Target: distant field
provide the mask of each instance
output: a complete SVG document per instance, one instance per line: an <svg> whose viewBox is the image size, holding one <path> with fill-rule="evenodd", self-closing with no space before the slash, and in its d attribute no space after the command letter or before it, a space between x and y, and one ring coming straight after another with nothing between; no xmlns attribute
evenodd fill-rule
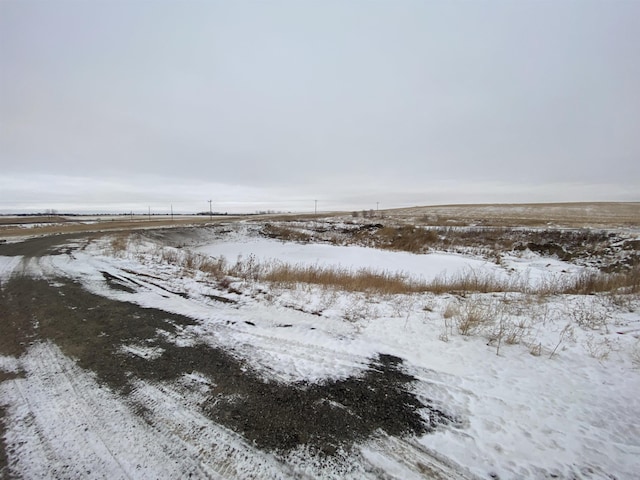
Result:
<svg viewBox="0 0 640 480"><path fill-rule="evenodd" d="M640 202L612 203L559 203L537 204L488 204L423 206L386 210L382 210L375 214L388 218L402 220L415 224L442 225L446 226L461 225L502 226L541 226L610 228L619 227L640 227ZM0 238L79 232L133 230L175 226L198 225L241 218L241 216L214 216L212 220L207 216L174 215L173 219L169 216L158 216L134 215L133 217L123 216L44 216L38 217L0 216ZM270 215L250 216L254 218L279 220L296 219L311 219L317 216L307 214ZM344 216L348 212L319 213L318 217Z"/></svg>
<svg viewBox="0 0 640 480"><path fill-rule="evenodd" d="M430 206L396 209L385 212L386 215L417 220L421 223L444 225L448 224L502 226L542 226L547 225L573 227L609 227L640 226L640 202L611 203L557 203L535 204L491 204Z"/></svg>
<svg viewBox="0 0 640 480"><path fill-rule="evenodd" d="M74 233L104 231L122 231L155 228L175 226L197 225L238 218L233 216L215 216L211 219L207 216L174 215L173 220L169 215L157 216L135 215L131 217L127 216L55 216L51 217L45 216L0 216L0 238L67 233Z"/></svg>

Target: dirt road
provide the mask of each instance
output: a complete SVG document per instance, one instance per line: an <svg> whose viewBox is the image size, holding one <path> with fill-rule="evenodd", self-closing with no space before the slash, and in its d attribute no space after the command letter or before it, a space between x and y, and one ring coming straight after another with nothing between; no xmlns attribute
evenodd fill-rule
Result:
<svg viewBox="0 0 640 480"><path fill-rule="evenodd" d="M302 467L289 459L296 452L305 451L319 462L339 469L354 468L354 463L366 464L353 446L370 438L384 443L423 434L454 421L444 411L411 393L410 385L415 379L403 371L401 359L385 354L371 360L359 376L320 383L267 381L231 351L200 341L177 341L184 330L197 324L195 319L91 293L74 280L63 276L46 277L29 275L29 268L46 258L71 256L96 234L71 234L33 238L23 242L0 245L0 257L21 257L22 264L3 280L0 292L0 355L14 367L0 369L2 448L0 452L0 469L3 479L33 471L52 477L73 477L85 472L124 478L156 476L193 475L200 478L266 476L299 474ZM394 443L395 454L415 472L428 472L434 478L471 478L440 461L413 443ZM115 276L104 272L106 284L117 290L124 288ZM131 437L141 436L149 447L130 447ZM130 289L145 282L139 278L126 285ZM122 418L109 412L112 407L124 412ZM276 461L264 464L264 455ZM167 450L171 465L165 465ZM105 425L94 418L105 418ZM213 442L212 431L219 432Z"/></svg>

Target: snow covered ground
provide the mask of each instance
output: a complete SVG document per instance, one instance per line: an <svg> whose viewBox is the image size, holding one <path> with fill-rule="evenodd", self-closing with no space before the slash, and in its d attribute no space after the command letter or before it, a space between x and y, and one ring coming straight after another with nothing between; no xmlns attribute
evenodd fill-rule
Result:
<svg viewBox="0 0 640 480"><path fill-rule="evenodd" d="M517 293L454 295L447 294L379 295L338 291L307 285L288 288L236 279L226 289L204 273L163 261L157 245L146 241L130 242L127 251L112 254L105 239L75 244L72 251L40 258L0 257L0 280L4 284L20 273L54 282L71 278L96 295L194 318L195 324L157 333L165 341L183 348L201 343L226 349L269 381L319 383L361 374L379 353L400 357L403 370L417 379L408 387L417 398L436 405L456 420L423 435L396 437L380 433L358 443L349 454L323 457L299 448L285 453L264 451L233 430L212 421L199 409L215 389L215 381L194 369L173 382L135 378L133 390L126 397L99 382L94 373L81 368L52 341L35 341L21 357L0 356L0 371L10 376L0 384L0 402L5 410L5 437L11 473L26 478L69 477L116 478L176 478L191 474L199 478L533 478L638 478L640 459L640 311L637 297L624 300L605 295L539 297ZM285 243L245 234L214 239L192 250L231 261L253 255L258 260L396 272L427 280L472 271L480 275L524 278L533 283L582 272L583 267L529 253L504 257L499 265L474 256L444 253L421 255L351 246ZM455 320L471 309L489 316L492 324L462 336ZM152 360L162 358L163 350L135 342L122 344L118 354ZM497 327L514 334L512 342L494 340Z"/></svg>
<svg viewBox="0 0 640 480"><path fill-rule="evenodd" d="M286 242L253 236L245 236L239 238L223 239L195 248L195 250L213 257L223 257L231 262L253 256L257 261L265 263L276 261L295 265L328 266L355 271L365 269L380 272L387 272L403 274L418 280L430 281L439 278L454 278L471 272L481 276L488 276L507 279L511 277L524 278L533 285L555 278L560 274L566 276L583 272L583 268L552 258L545 258L534 255L513 257L505 256L499 265L486 259L470 255L440 252L419 255L400 251L390 251L351 245L344 246L316 243L302 243Z"/></svg>
<svg viewBox="0 0 640 480"><path fill-rule="evenodd" d="M196 250L214 257L223 256L232 261L239 257L245 258L254 255L258 261L266 262L276 260L298 265L317 265L347 268L353 270L366 269L404 273L419 278L432 279L440 275L454 275L469 269L486 269L496 271L495 264L490 264L485 260L445 253L425 255L417 255L405 252L395 252L357 246L338 246L326 244L306 244L285 242L257 237L259 238L243 238L233 241L221 241L202 246Z"/></svg>

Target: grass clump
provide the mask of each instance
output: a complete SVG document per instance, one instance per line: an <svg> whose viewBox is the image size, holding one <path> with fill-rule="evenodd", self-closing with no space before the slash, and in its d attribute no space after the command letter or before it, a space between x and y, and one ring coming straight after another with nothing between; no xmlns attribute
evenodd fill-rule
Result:
<svg viewBox="0 0 640 480"><path fill-rule="evenodd" d="M111 236L109 240L108 247L110 254L114 256L122 256L127 250L129 246L130 234L126 233L119 233Z"/></svg>
<svg viewBox="0 0 640 480"><path fill-rule="evenodd" d="M466 336L473 335L481 331L493 321L493 312L490 304L477 301L475 302L467 302L463 303L454 318L455 324L460 334Z"/></svg>

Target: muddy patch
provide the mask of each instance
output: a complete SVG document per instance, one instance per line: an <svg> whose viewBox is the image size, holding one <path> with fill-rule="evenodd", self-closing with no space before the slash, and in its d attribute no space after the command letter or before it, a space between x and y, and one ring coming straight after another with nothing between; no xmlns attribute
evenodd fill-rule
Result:
<svg viewBox="0 0 640 480"><path fill-rule="evenodd" d="M285 452L301 446L329 455L382 431L395 436L426 433L452 420L445 412L433 405L421 403L410 390L414 378L402 372L402 360L389 355L380 355L359 376L321 383L283 383L266 381L239 359L222 349L199 343L179 346L171 341L195 321L187 317L116 301L89 293L78 284L65 279L56 279L54 285L45 280L16 277L5 284L0 297L0 309L8 314L8 321L3 322L4 344L1 351L14 355L22 353L30 342L51 339L83 368L94 371L99 381L124 395L130 394L137 379L152 382L177 382L186 374L205 375L211 383L205 402L197 402L201 411L215 422L230 428L261 449L277 452ZM143 352L159 352L153 355L135 355L136 346ZM140 404L139 413L144 414L145 406ZM16 346L6 345L12 341L18 342Z"/></svg>

